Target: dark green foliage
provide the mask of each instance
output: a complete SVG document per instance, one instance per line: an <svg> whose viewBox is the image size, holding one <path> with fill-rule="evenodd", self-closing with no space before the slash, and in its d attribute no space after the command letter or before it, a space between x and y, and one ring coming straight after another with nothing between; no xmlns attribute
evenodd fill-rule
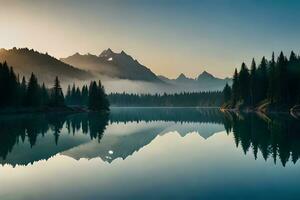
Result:
<svg viewBox="0 0 300 200"><path fill-rule="evenodd" d="M232 92L232 104L235 105L236 105L236 104L238 100L240 95L239 96L239 92L238 77L239 79L238 75L239 76L236 68L233 76Z"/></svg>
<svg viewBox="0 0 300 200"><path fill-rule="evenodd" d="M267 62L264 56L258 68L257 73L257 84L256 88L257 100L256 104L257 103L267 98L268 88L269 81L268 80L267 63Z"/></svg>
<svg viewBox="0 0 300 200"><path fill-rule="evenodd" d="M46 86L45 88L45 84L43 82L41 89L41 101L42 105L48 105L50 100L49 97L49 96Z"/></svg>
<svg viewBox="0 0 300 200"><path fill-rule="evenodd" d="M0 62L0 91L2 95L1 94L0 103L0 107L9 107L14 106L18 103L17 99L19 91L18 90L18 85L17 78L13 70L13 68L9 68L7 63L5 61L2 65Z"/></svg>
<svg viewBox="0 0 300 200"><path fill-rule="evenodd" d="M108 95L109 102L114 106L129 107L218 107L222 105L224 101L223 100L223 93L220 91L216 91L214 92L200 92L190 93L188 92L176 94L137 94L115 93Z"/></svg>
<svg viewBox="0 0 300 200"><path fill-rule="evenodd" d="M250 92L251 104L252 106L256 104L258 100L257 94L256 91L258 84L257 70L256 65L254 58L253 58L251 66L250 75Z"/></svg>
<svg viewBox="0 0 300 200"><path fill-rule="evenodd" d="M38 81L34 74L32 73L28 83L27 91L25 99L25 105L29 107L39 107L41 105L40 90L38 83Z"/></svg>
<svg viewBox="0 0 300 200"><path fill-rule="evenodd" d="M293 163L296 163L300 156L300 139L299 134L300 128L298 120L289 116L270 115L268 121L255 115L254 113L244 115L231 115L228 121L231 125L231 129L236 142L236 146L242 148L245 154L253 152L255 160L257 159L259 151L265 160L273 159L275 164L279 160L284 167L290 159Z"/></svg>
<svg viewBox="0 0 300 200"><path fill-rule="evenodd" d="M71 85L68 86L66 98L66 103L67 105L78 106L87 106L90 110L94 111L105 110L109 110L109 102L103 86L100 81L99 81L98 85L96 81L92 81L90 84L89 88L85 85L80 89L78 86L77 89L74 83L71 90Z"/></svg>
<svg viewBox="0 0 300 200"><path fill-rule="evenodd" d="M231 87L227 84L226 84L223 91L224 101L225 102L229 102L231 99L232 94Z"/></svg>
<svg viewBox="0 0 300 200"><path fill-rule="evenodd" d="M236 69L233 78L231 101L226 98L226 104L230 103L235 108L239 102L245 106L256 106L263 102L268 102L274 106L285 107L289 108L300 103L300 57L298 56L292 51L288 60L282 51L275 62L275 57L273 52L271 61L269 62L263 57L259 66L256 70L255 60L253 59L249 76L247 66L243 63L238 74Z"/></svg>
<svg viewBox="0 0 300 200"><path fill-rule="evenodd" d="M88 105L89 91L88 87L85 85L80 89L78 86L76 90L75 84L73 84L72 88L72 90L70 85L68 86L66 98L65 98L67 106L68 105L75 105L86 106Z"/></svg>
<svg viewBox="0 0 300 200"><path fill-rule="evenodd" d="M245 104L249 104L250 102L250 76L249 71L245 63L242 63L241 69L240 69L238 81L239 89L240 99L244 101Z"/></svg>
<svg viewBox="0 0 300 200"><path fill-rule="evenodd" d="M2 95L0 99L0 109L6 108L10 108L26 107L35 108L49 106L60 106L64 105L64 99L62 91L59 84L57 76L55 80L55 85L51 91L51 100L49 94L49 89L46 88L45 84L39 85L38 81L36 76L32 73L29 79L27 85L25 77L22 77L22 80L20 82L19 76L16 75L12 67L8 67L8 65L5 61L4 64L0 63L0 91Z"/></svg>
<svg viewBox="0 0 300 200"><path fill-rule="evenodd" d="M109 110L109 103L107 97L105 93L104 88L100 81L99 80L98 86L95 80L94 82L91 82L89 92L88 106L90 110L94 111L103 110Z"/></svg>
<svg viewBox="0 0 300 200"><path fill-rule="evenodd" d="M269 64L269 70L268 79L269 83L268 92L268 97L270 101L273 105L275 97L276 82L276 80L275 65L276 65L275 60L274 51L272 54L272 58Z"/></svg>
<svg viewBox="0 0 300 200"><path fill-rule="evenodd" d="M50 105L56 107L64 106L65 105L64 102L64 98L63 93L57 76L55 79L55 80L53 88L51 90L50 101Z"/></svg>

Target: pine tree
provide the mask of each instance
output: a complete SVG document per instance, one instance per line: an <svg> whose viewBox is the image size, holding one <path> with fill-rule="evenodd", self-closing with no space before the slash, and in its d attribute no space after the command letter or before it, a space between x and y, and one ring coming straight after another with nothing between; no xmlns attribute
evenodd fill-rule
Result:
<svg viewBox="0 0 300 200"><path fill-rule="evenodd" d="M74 82L72 87L71 94L71 99L70 97L71 101L70 99L71 103L69 103L73 105L77 103L75 103L76 101L76 89L75 84Z"/></svg>
<svg viewBox="0 0 300 200"><path fill-rule="evenodd" d="M2 65L1 69L0 86L1 94L3 94L0 99L0 107L7 107L10 103L10 97L9 84L10 80L9 79L10 75L9 68L6 62L5 61Z"/></svg>
<svg viewBox="0 0 300 200"><path fill-rule="evenodd" d="M69 105L70 105L71 95L71 89L70 85L68 85L67 92L65 99L66 104Z"/></svg>
<svg viewBox="0 0 300 200"><path fill-rule="evenodd" d="M55 78L54 87L52 88L50 102L51 106L58 107L66 105L64 103L64 96L61 88L60 83L58 79L58 77Z"/></svg>
<svg viewBox="0 0 300 200"><path fill-rule="evenodd" d="M276 98L279 104L286 104L287 102L288 96L287 89L288 91L287 79L288 81L287 66L287 61L283 53L284 52L281 52L278 58L277 65L277 72L276 79L277 77L276 83L277 81L277 87L276 92L277 90Z"/></svg>
<svg viewBox="0 0 300 200"><path fill-rule="evenodd" d="M100 81L99 82L97 86L97 84L94 80L93 82L91 82L89 90L89 104L88 106L90 110L94 111L109 110L109 103L107 97L105 93L104 87L102 85Z"/></svg>
<svg viewBox="0 0 300 200"><path fill-rule="evenodd" d="M40 106L41 101L40 99L40 95L38 82L36 76L32 73L30 78L28 84L26 95L25 105L31 107L36 107Z"/></svg>
<svg viewBox="0 0 300 200"><path fill-rule="evenodd" d="M268 92L268 98L270 101L272 105L274 102L275 96L276 84L276 80L275 65L276 65L275 61L274 52L272 54L272 58L269 65L270 66L269 69L269 74L268 79L269 83Z"/></svg>
<svg viewBox="0 0 300 200"><path fill-rule="evenodd" d="M226 103L230 103L231 98L232 94L231 88L228 84L227 82L223 90L224 103L225 102Z"/></svg>
<svg viewBox="0 0 300 200"><path fill-rule="evenodd" d="M26 92L27 88L26 81L25 77L23 76L20 87L20 93L21 107L23 104L23 106L25 105L26 97Z"/></svg>
<svg viewBox="0 0 300 200"><path fill-rule="evenodd" d="M94 81L93 80L90 84L89 89L89 101L88 108L93 111L97 111L98 110L97 105L97 94L98 92L97 87L97 83Z"/></svg>
<svg viewBox="0 0 300 200"><path fill-rule="evenodd" d="M257 94L258 92L258 101L261 101L267 98L268 86L269 82L268 79L267 66L267 62L265 58L266 57L263 57L259 66L258 71L258 80L259 87L256 89L258 89Z"/></svg>
<svg viewBox="0 0 300 200"><path fill-rule="evenodd" d="M49 95L44 83L43 82L41 89L41 103L44 107L45 106L49 104Z"/></svg>
<svg viewBox="0 0 300 200"><path fill-rule="evenodd" d="M100 110L107 110L108 112L109 108L109 102L107 98L107 96L105 92L104 86L102 84L100 80L99 79L98 86L97 90L98 90L99 106Z"/></svg>
<svg viewBox="0 0 300 200"><path fill-rule="evenodd" d="M84 106L88 105L88 99L89 91L88 93L88 88L86 85L82 87L82 92L81 90L82 98L82 105L86 105Z"/></svg>
<svg viewBox="0 0 300 200"><path fill-rule="evenodd" d="M239 76L237 70L238 69L235 69L233 77L232 92L232 102L233 106L235 106L240 97L239 90L239 83L237 82L239 82L238 78L239 80Z"/></svg>
<svg viewBox="0 0 300 200"><path fill-rule="evenodd" d="M245 63L242 63L241 69L239 73L239 79L238 81L240 89L239 90L241 97L242 100L245 105L249 105L250 101L249 95L250 91L250 83L249 85L250 78L249 71Z"/></svg>
<svg viewBox="0 0 300 200"><path fill-rule="evenodd" d="M8 105L11 106L16 106L18 102L17 103L18 88L17 77L12 67L10 67L9 74L8 91Z"/></svg>
<svg viewBox="0 0 300 200"><path fill-rule="evenodd" d="M254 58L253 58L251 66L250 75L250 89L251 101L251 105L254 106L257 102L257 95L256 91L257 87L257 79L256 64Z"/></svg>

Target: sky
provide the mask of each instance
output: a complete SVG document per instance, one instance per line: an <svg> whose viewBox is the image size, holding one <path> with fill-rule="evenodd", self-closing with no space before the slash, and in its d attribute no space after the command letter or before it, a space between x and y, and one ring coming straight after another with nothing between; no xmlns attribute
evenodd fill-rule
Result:
<svg viewBox="0 0 300 200"><path fill-rule="evenodd" d="M300 53L300 28L299 24L300 14L300 2L295 0L144 0L89 0L85 1L79 0L18 0L0 0L0 48L25 47L50 54L57 58L67 57L77 52L83 54L90 53L98 55L105 49L110 48L116 52L124 51L152 70L156 74L174 78L182 73L194 78L204 70L220 77L232 76L234 68L240 67L241 63L246 62L249 66L253 57L259 62L262 56L270 57L273 51L278 55L281 50L288 55L293 49L296 53Z"/></svg>

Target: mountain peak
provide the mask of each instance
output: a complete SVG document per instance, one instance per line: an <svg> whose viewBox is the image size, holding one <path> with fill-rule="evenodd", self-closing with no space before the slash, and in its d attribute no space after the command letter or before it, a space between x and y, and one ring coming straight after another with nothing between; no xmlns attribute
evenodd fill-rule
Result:
<svg viewBox="0 0 300 200"><path fill-rule="evenodd" d="M77 52L72 56L79 56L81 55Z"/></svg>
<svg viewBox="0 0 300 200"><path fill-rule="evenodd" d="M215 78L213 75L204 70L198 77L197 79L199 80L200 79L211 79Z"/></svg>
<svg viewBox="0 0 300 200"><path fill-rule="evenodd" d="M103 51L99 56L100 57L111 57L112 53L113 55L114 53L109 47L108 49Z"/></svg>
<svg viewBox="0 0 300 200"><path fill-rule="evenodd" d="M182 73L178 76L177 80L180 79L187 79L187 77Z"/></svg>

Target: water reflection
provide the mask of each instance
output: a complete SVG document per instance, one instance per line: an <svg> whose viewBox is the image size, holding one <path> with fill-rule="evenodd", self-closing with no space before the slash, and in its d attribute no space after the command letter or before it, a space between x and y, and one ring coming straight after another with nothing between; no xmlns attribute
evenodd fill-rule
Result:
<svg viewBox="0 0 300 200"><path fill-rule="evenodd" d="M223 113L215 109L173 108L116 108L111 111L110 115L106 114L86 114L88 113L68 115L61 114L43 115L0 116L0 163L14 165L25 165L40 160L47 159L59 153L73 158L78 160L84 158L89 159L99 157L103 160L110 163L119 158L125 159L129 156L151 143L157 137L172 132L177 132L182 138L188 134L195 133L206 139L217 133L226 130L227 134L232 134L237 148L241 148L245 154L253 154L254 159L257 159L259 152L266 161L271 157L276 165L278 158L284 167L290 159L295 164L299 158L300 150L300 129L299 122L290 116L280 115L265 116L253 114L242 114Z"/></svg>
<svg viewBox="0 0 300 200"><path fill-rule="evenodd" d="M230 120L226 126L228 132L233 132L235 143L237 147L241 147L246 155L248 152L253 153L255 159L257 159L258 152L260 152L265 160L272 158L275 164L279 158L283 166L291 159L292 163L296 163L299 158L300 154L300 126L299 121L288 115L280 114L282 115L276 115L266 116L262 115L250 114L239 115L233 114L228 117Z"/></svg>

